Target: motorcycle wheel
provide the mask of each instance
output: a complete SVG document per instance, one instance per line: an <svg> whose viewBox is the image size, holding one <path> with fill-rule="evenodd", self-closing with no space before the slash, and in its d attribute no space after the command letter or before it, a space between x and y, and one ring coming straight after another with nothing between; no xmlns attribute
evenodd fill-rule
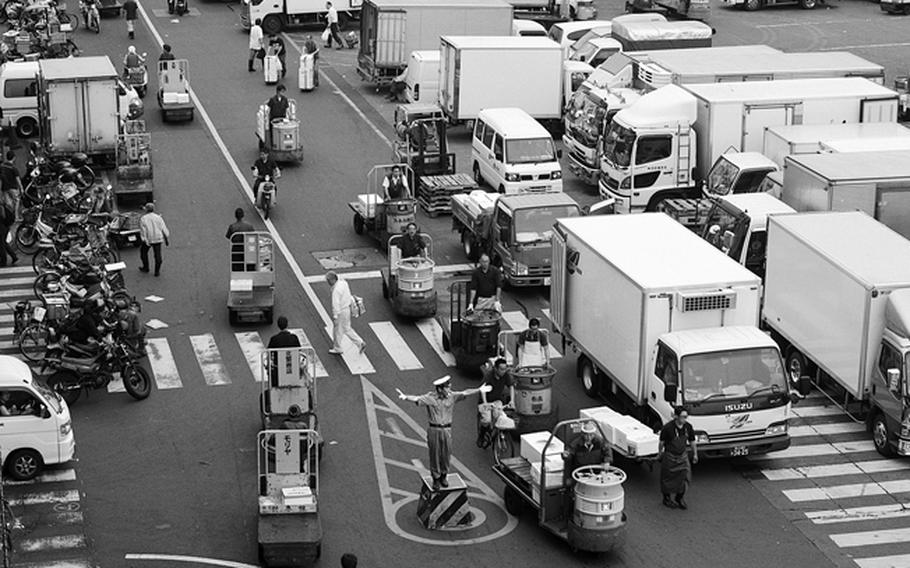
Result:
<svg viewBox="0 0 910 568"><path fill-rule="evenodd" d="M37 231L33 225L21 224L16 230L16 240L18 248L21 252L31 255L37 251L38 237Z"/></svg>
<svg viewBox="0 0 910 568"><path fill-rule="evenodd" d="M96 176L92 169L86 165L82 165L77 171L74 182L80 190L85 190L91 187L95 183Z"/></svg>
<svg viewBox="0 0 910 568"><path fill-rule="evenodd" d="M58 18L61 24L70 24L73 32L77 31L79 24L79 18L70 14L66 12L58 12Z"/></svg>
<svg viewBox="0 0 910 568"><path fill-rule="evenodd" d="M59 284L61 280L61 275L55 272L46 272L39 275L35 280L33 286L33 290L36 297L40 299L44 297L44 294L51 292L51 288L57 283L56 287L59 291Z"/></svg>
<svg viewBox="0 0 910 568"><path fill-rule="evenodd" d="M39 250L33 257L32 265L35 273L40 275L50 270L52 270L59 258L59 252L54 248L45 248Z"/></svg>
<svg viewBox="0 0 910 568"><path fill-rule="evenodd" d="M47 386L52 390L56 392L66 401L67 405L73 405L78 399L81 393L82 387L80 384L78 376L69 371L59 370L49 377L47 381Z"/></svg>
<svg viewBox="0 0 910 568"><path fill-rule="evenodd" d="M48 333L47 327L42 324L32 324L25 328L19 337L18 344L19 350L23 357L31 362L38 362L43 359L46 351Z"/></svg>
<svg viewBox="0 0 910 568"><path fill-rule="evenodd" d="M130 364L125 368L121 374L124 387L128 394L137 400L144 400L150 395L151 389L151 380L146 370L142 367L136 364Z"/></svg>

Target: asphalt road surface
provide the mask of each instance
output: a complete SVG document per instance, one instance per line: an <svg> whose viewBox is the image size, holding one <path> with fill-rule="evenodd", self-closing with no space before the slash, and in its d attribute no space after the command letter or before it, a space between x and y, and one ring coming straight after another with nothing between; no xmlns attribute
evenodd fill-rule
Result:
<svg viewBox="0 0 910 568"><path fill-rule="evenodd" d="M320 515L325 533L320 566L337 566L341 553L356 552L363 566L610 566L623 567L910 566L910 521L906 507L908 461L879 459L862 428L815 396L794 408L793 448L761 459L703 462L696 467L687 512L661 507L656 470L625 462L628 534L625 546L606 556L576 554L537 527L533 516L511 517L501 507L502 484L490 470L491 454L476 447L473 404L459 405L454 426L456 469L469 482L473 505L484 521L472 531L433 533L420 529L413 517L413 500L428 462L422 440L427 417L412 405L399 405L394 389L423 393L438 376L452 373L456 389L476 386L477 378L457 372L439 344L439 327L432 320L413 322L396 317L381 296L378 272L386 259L377 242L353 232L348 202L364 191L370 167L389 162L392 106L355 75L355 51L322 50L323 82L316 92L297 93L295 48L312 29L288 32L290 96L298 101L306 153L302 165L285 168L279 183L279 202L267 227L250 206L249 169L256 157L255 110L274 90L246 68L247 41L234 3L194 3L183 19L167 16L165 0L141 1L146 16L133 45L157 58L159 37L173 46L177 57L190 59L190 82L200 104L194 123L162 124L153 94L146 98L146 117L154 146L155 202L173 232L160 279L139 272L137 251L125 252L129 290L143 299L143 318L156 321L149 364L157 383L150 398L138 403L116 388L92 392L72 406L78 461L51 470L31 484L6 484L7 496L21 521L15 533L15 565L51 567L144 567L257 565L256 436L260 426L256 352L275 330L267 327L232 328L227 321L228 243L223 234L235 207L242 206L258 228L272 231L280 245L276 276L277 309L319 353L318 415L327 450L320 471ZM748 13L714 4L715 45L766 43L785 50L848 50L887 66L887 84L908 68L907 18L886 16L871 2L844 0L813 11L784 7ZM353 325L369 344L364 355L331 356L325 325L330 295L321 275L332 265L350 272L353 291L367 300L367 314ZM435 281L442 295L466 262L448 217L420 218L421 227L434 237L436 262L448 270ZM555 396L562 417L577 417L577 409L601 404L585 396L574 375L574 356L555 351ZM129 44L123 20L104 19L100 36L78 29L75 39L86 54L109 54L118 64ZM9 353L9 302L31 295L29 268L0 269L0 341ZM504 307L509 327L520 327L527 317L547 318L547 290L509 290ZM469 147L466 129L450 132L460 171L467 171ZM567 174L565 189L583 204L595 201L594 191ZM597 2L602 18L619 14L619 5Z"/></svg>

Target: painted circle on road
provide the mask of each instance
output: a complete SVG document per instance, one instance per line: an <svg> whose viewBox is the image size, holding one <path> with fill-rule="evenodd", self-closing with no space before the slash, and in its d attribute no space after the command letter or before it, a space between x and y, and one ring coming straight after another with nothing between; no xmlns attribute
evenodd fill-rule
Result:
<svg viewBox="0 0 910 568"><path fill-rule="evenodd" d="M394 503L387 519L387 524L393 532L402 537L418 543L442 546L451 546L475 544L491 541L506 536L517 527L518 520L507 512L499 499L478 494L469 493L470 507L476 518L470 525L463 528L451 529L429 530L424 527L417 515L418 496L405 497Z"/></svg>

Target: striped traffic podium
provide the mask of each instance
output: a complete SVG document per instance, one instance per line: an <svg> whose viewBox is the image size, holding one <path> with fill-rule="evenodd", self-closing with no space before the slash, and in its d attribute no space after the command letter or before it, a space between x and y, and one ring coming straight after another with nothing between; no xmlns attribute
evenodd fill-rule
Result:
<svg viewBox="0 0 910 568"><path fill-rule="evenodd" d="M472 523L473 515L470 510L467 492L467 487L459 474L448 474L447 479L448 487L444 487L437 490L433 490L433 482L431 476L423 476L419 502L417 514L422 524L429 530L436 530L463 526Z"/></svg>

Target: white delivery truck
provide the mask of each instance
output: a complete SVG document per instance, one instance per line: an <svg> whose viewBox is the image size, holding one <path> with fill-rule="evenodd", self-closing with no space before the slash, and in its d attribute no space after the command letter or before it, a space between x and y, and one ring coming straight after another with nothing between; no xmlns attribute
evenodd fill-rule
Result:
<svg viewBox="0 0 910 568"><path fill-rule="evenodd" d="M810 154L788 156L785 161L783 176L782 200L798 211L863 211L905 237L910 237L910 151L899 151Z"/></svg>
<svg viewBox="0 0 910 568"><path fill-rule="evenodd" d="M760 278L666 215L655 213L646 215L585 217L558 220L554 226L550 319L565 342L578 352L577 372L588 395L605 394L642 422L656 428L670 420L675 406L685 404L698 439L699 454L710 457L759 454L789 447L788 422L790 415L790 393L778 348L772 339L758 328L761 288Z"/></svg>
<svg viewBox="0 0 910 568"><path fill-rule="evenodd" d="M834 398L846 401L846 409L853 414L865 414L877 450L884 455L910 455L910 389L908 371L910 359L910 262L910 241L861 212L841 212L773 216L769 219L767 261L762 321L784 351L787 371L792 378L812 377Z"/></svg>
<svg viewBox="0 0 910 568"><path fill-rule="evenodd" d="M658 203L669 198L700 195L701 183L718 157L731 150L743 152L762 151L764 129L771 126L794 124L822 124L840 122L896 122L898 98L894 91L864 78L824 78L759 82L668 85L645 95L636 103L617 113L604 136L599 187L602 196L615 198L617 212L624 213L655 209Z"/></svg>
<svg viewBox="0 0 910 568"><path fill-rule="evenodd" d="M611 37L619 42L622 46L624 51L639 51L656 50L672 48L687 48L712 47L713 29L707 24L697 21L665 21L661 22L641 21L614 21L611 30Z"/></svg>
<svg viewBox="0 0 910 568"><path fill-rule="evenodd" d="M324 18L327 11L324 0L240 0L240 19L243 29L248 30L257 19L261 20L261 26L266 34L273 33L277 34L288 27L310 24L324 24ZM363 0L333 0L333 5L338 12L339 28L344 29L349 21L358 19Z"/></svg>
<svg viewBox="0 0 910 568"><path fill-rule="evenodd" d="M476 119L480 110L487 108L509 107L520 108L538 120L559 120L562 109L562 53L559 45L548 38L504 36L442 36L441 41L439 99L440 106L451 123L458 123Z"/></svg>
<svg viewBox="0 0 910 568"><path fill-rule="evenodd" d="M815 154L832 145L847 149L840 145L847 140L861 145L866 140L873 141L877 144L883 144L885 140L892 142L900 148L910 140L910 129L896 122L876 122L870 123L803 124L781 126L772 126L765 129L762 153L782 167L787 156L802 154Z"/></svg>
<svg viewBox="0 0 910 568"><path fill-rule="evenodd" d="M411 52L407 67L405 96L409 103L424 102L428 104L437 104L438 100L439 72L440 54L439 50L420 50Z"/></svg>
<svg viewBox="0 0 910 568"><path fill-rule="evenodd" d="M362 78L382 85L390 82L406 68L411 51L439 49L440 37L447 35L482 35L505 36L511 34L513 17L511 5L501 0L365 0L362 10L357 71Z"/></svg>

